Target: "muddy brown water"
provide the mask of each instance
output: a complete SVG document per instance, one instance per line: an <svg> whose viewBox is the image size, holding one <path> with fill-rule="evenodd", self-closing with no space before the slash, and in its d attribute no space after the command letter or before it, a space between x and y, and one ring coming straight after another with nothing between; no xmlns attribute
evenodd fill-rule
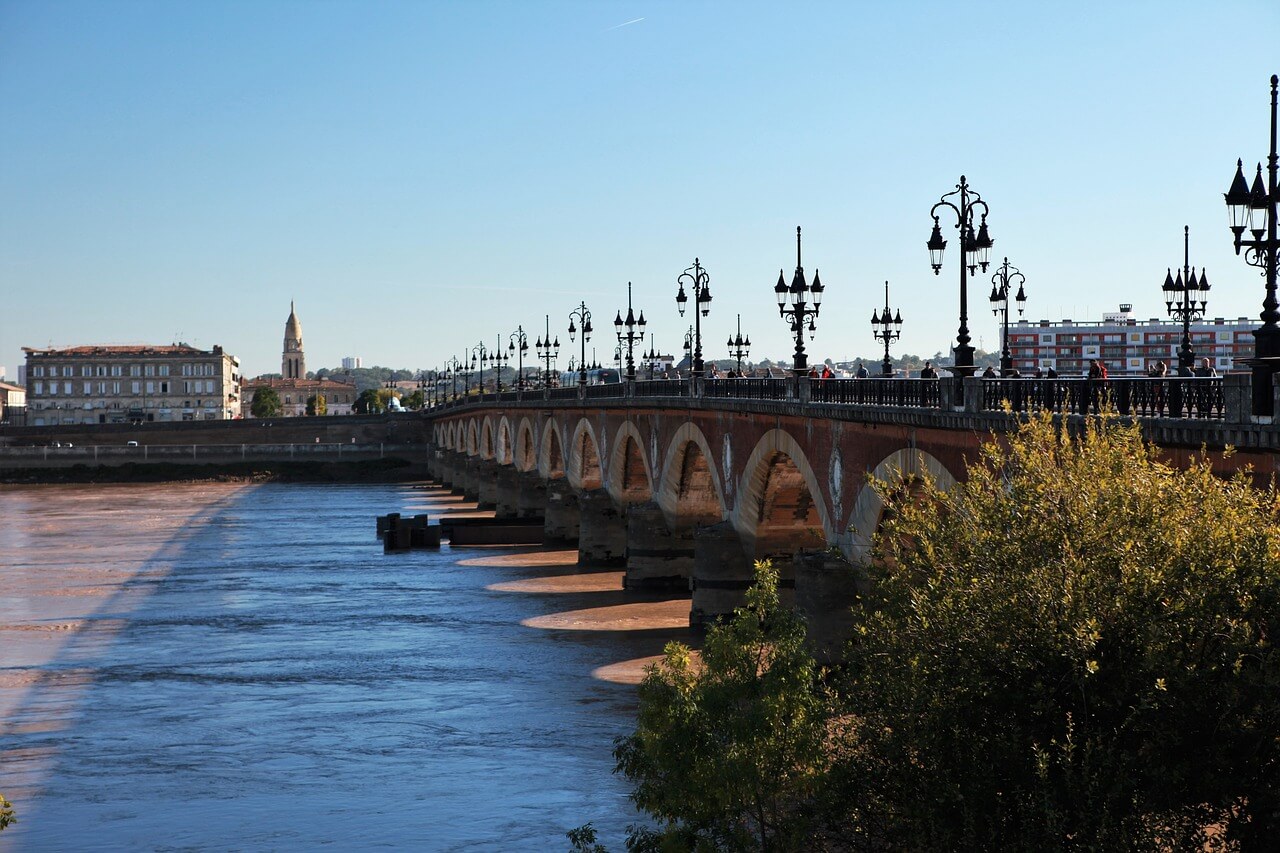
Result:
<svg viewBox="0 0 1280 853"><path fill-rule="evenodd" d="M292 850L296 849L567 850L565 830L592 820L612 849L621 849L625 826L638 820L623 780L612 774L612 742L634 724L635 682L669 639L687 640L688 597L624 595L619 572L577 568L575 551L486 548L384 554L372 531L378 513L467 512L471 506L396 485L177 485L0 487L0 791L16 804L20 821L0 835L0 850Z"/></svg>

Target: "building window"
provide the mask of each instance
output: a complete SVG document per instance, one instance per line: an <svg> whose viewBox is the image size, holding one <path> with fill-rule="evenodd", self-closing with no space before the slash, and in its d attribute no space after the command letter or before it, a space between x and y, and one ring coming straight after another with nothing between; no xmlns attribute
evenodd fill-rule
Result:
<svg viewBox="0 0 1280 853"><path fill-rule="evenodd" d="M64 394L69 396L73 394L72 386L72 382L66 381L68 382L64 382Z"/></svg>
<svg viewBox="0 0 1280 853"><path fill-rule="evenodd" d="M112 394L119 395L121 391L121 383L117 381L112 383Z"/></svg>
<svg viewBox="0 0 1280 853"><path fill-rule="evenodd" d="M132 377L136 377L141 376L141 365L134 364L129 366L129 375Z"/></svg>
<svg viewBox="0 0 1280 853"><path fill-rule="evenodd" d="M166 380L166 382L160 382L160 393L165 394L169 393L169 384Z"/></svg>
<svg viewBox="0 0 1280 853"><path fill-rule="evenodd" d="M37 377L43 377L45 374L45 370L43 366L35 366L32 371L33 375Z"/></svg>
<svg viewBox="0 0 1280 853"><path fill-rule="evenodd" d="M87 364L83 364L81 369L81 373L82 377L92 376L93 374L92 366Z"/></svg>
<svg viewBox="0 0 1280 853"><path fill-rule="evenodd" d="M145 376L150 377L155 375L154 370L154 365L146 364L144 370Z"/></svg>
<svg viewBox="0 0 1280 853"><path fill-rule="evenodd" d="M44 391L44 383L41 381L34 381L34 395L42 395Z"/></svg>
<svg viewBox="0 0 1280 853"><path fill-rule="evenodd" d="M87 396L93 393L93 382L83 382L83 394Z"/></svg>
<svg viewBox="0 0 1280 853"><path fill-rule="evenodd" d="M115 377L119 377L123 375L123 365L111 365L111 376Z"/></svg>
<svg viewBox="0 0 1280 853"><path fill-rule="evenodd" d="M151 394L155 394L155 383L150 381L146 383L146 393Z"/></svg>
<svg viewBox="0 0 1280 853"><path fill-rule="evenodd" d="M170 375L170 365L164 364L159 366L159 376L166 377Z"/></svg>
<svg viewBox="0 0 1280 853"><path fill-rule="evenodd" d="M138 395L137 394L141 393L141 383L137 381L133 381L131 384L132 394Z"/></svg>

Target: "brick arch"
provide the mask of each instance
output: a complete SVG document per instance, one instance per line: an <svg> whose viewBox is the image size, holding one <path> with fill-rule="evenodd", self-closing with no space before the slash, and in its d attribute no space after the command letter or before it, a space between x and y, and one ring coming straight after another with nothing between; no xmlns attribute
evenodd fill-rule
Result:
<svg viewBox="0 0 1280 853"><path fill-rule="evenodd" d="M513 463L518 470L525 472L533 470L537 467L538 463L537 445L532 424L528 417L523 417L517 428L515 446L513 456Z"/></svg>
<svg viewBox="0 0 1280 853"><path fill-rule="evenodd" d="M508 417L502 416L498 423L494 457L499 464L508 465L512 463L513 453L512 430Z"/></svg>
<svg viewBox="0 0 1280 853"><path fill-rule="evenodd" d="M663 463L656 500L672 528L717 522L725 518L725 501L720 475L715 466L716 458L703 432L693 422L685 422L675 433L668 446Z"/></svg>
<svg viewBox="0 0 1280 853"><path fill-rule="evenodd" d="M603 483L603 474L600 462L599 444L593 427L585 417L577 422L569 448L567 476L571 484L578 490L588 491L600 488Z"/></svg>
<svg viewBox="0 0 1280 853"><path fill-rule="evenodd" d="M466 439L466 453L471 456L475 456L478 452L479 444L479 432L476 419L468 420Z"/></svg>
<svg viewBox="0 0 1280 853"><path fill-rule="evenodd" d="M539 446L538 469L542 476L547 479L558 479L567 476L562 436L560 430L555 419L549 418L544 426L542 440Z"/></svg>
<svg viewBox="0 0 1280 853"><path fill-rule="evenodd" d="M820 546L833 541L836 536L820 483L804 451L792 436L783 430L774 427L761 438L744 464L733 521L749 551L759 557L778 552L793 552L804 547Z"/></svg>
<svg viewBox="0 0 1280 853"><path fill-rule="evenodd" d="M489 460L494 458L494 431L492 418L487 417L483 419L480 431L479 452L480 459Z"/></svg>
<svg viewBox="0 0 1280 853"><path fill-rule="evenodd" d="M615 434L608 467L607 489L612 497L620 503L639 503L652 499L653 493L649 462L645 450L644 438L633 422L624 420Z"/></svg>
<svg viewBox="0 0 1280 853"><path fill-rule="evenodd" d="M851 561L864 562L869 554L871 538L878 528L883 515L884 503L867 482L862 485L845 529L839 539L841 549ZM925 451L912 448L904 448L888 456L869 472L869 476L883 480L890 480L900 477L920 477L931 481L944 490L950 490L957 482L955 477L937 458Z"/></svg>

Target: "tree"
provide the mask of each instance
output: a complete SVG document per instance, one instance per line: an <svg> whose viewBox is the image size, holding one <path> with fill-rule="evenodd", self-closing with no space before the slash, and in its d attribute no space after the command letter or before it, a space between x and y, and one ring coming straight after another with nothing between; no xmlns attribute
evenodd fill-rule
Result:
<svg viewBox="0 0 1280 853"><path fill-rule="evenodd" d="M1181 471L1163 464L1135 426L1092 420L1073 438L1044 416L1002 442L989 442L961 485L946 493L929 480L875 484L889 511L875 545L875 599L862 608L857 642L851 647L845 708L857 722L847 745L839 799L855 804L844 820L902 849L1042 848L1071 849L1267 849L1280 829L1280 657L1273 644L1280 630L1280 531L1275 488L1255 489L1244 475L1223 482L1202 458Z"/></svg>
<svg viewBox="0 0 1280 853"><path fill-rule="evenodd" d="M254 393L250 408L251 415L256 418L277 417L282 415L283 411L282 403L278 392L269 387L259 387Z"/></svg>
<svg viewBox="0 0 1280 853"><path fill-rule="evenodd" d="M425 404L425 396L422 390L418 389L404 397L403 404L406 408L414 410L419 410L423 408Z"/></svg>
<svg viewBox="0 0 1280 853"><path fill-rule="evenodd" d="M310 416L323 416L327 414L327 402L324 394L317 394L307 399L306 414Z"/></svg>
<svg viewBox="0 0 1280 853"><path fill-rule="evenodd" d="M827 768L826 728L830 715L827 693L816 684L816 665L805 645L804 626L793 612L778 606L777 574L768 563L759 563L747 607L737 611L729 623L711 628L697 665L689 648L676 642L668 645L661 663L651 668L640 686L638 725L634 734L618 740L615 750L616 768L635 784L632 800L663 824L659 832L638 830L628 845L647 849L723 849L809 850L810 814L802 806L812 798Z"/></svg>
<svg viewBox="0 0 1280 853"><path fill-rule="evenodd" d="M0 795L0 832L12 824L17 822L17 817L11 802L6 799L1 793Z"/></svg>
<svg viewBox="0 0 1280 853"><path fill-rule="evenodd" d="M369 388L361 392L353 405L353 411L358 414L373 414L380 413L385 409L378 389Z"/></svg>

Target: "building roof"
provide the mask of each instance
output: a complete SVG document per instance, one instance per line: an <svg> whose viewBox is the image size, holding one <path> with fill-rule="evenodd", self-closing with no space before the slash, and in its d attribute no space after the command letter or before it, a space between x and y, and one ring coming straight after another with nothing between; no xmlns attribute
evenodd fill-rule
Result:
<svg viewBox="0 0 1280 853"><path fill-rule="evenodd" d="M20 392L25 393L26 389L25 387L0 380L0 390L12 392Z"/></svg>
<svg viewBox="0 0 1280 853"><path fill-rule="evenodd" d="M222 348L216 345L212 351L202 350L184 343L176 343L168 345L88 345L59 348L42 348L22 347L23 351L29 355L58 357L69 356L131 356L154 355L222 355Z"/></svg>
<svg viewBox="0 0 1280 853"><path fill-rule="evenodd" d="M279 390L310 390L330 388L336 390L347 390L354 391L356 387L355 382L346 382L330 379L292 379L259 377L242 381L242 388L247 390L262 387L268 387Z"/></svg>

